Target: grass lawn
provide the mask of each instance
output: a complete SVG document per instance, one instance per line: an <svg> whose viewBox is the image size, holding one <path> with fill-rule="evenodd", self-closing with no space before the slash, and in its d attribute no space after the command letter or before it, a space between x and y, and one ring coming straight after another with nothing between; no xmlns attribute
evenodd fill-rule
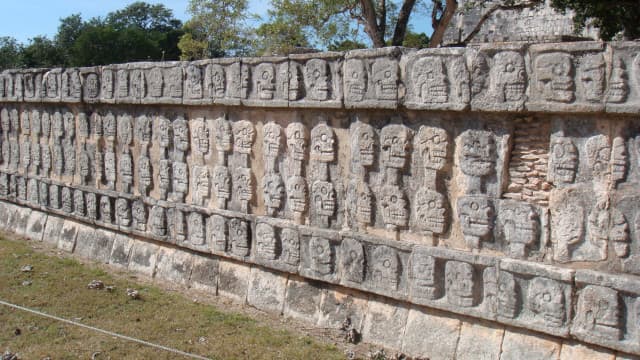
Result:
<svg viewBox="0 0 640 360"><path fill-rule="evenodd" d="M110 275L96 265L85 265L72 258L34 250L32 246L45 246L39 243L11 240L0 238L0 300L23 306L99 328L214 359L344 359L346 355L334 345L324 344L309 336L297 334L238 313L220 310L211 305L197 303L178 292L164 290L139 281L134 276ZM41 359L49 355L52 359L132 359L180 359L182 356L156 349L35 315L0 305L0 355L7 350L18 354L21 359ZM86 285L96 278L106 285L116 286L113 291L88 289ZM139 290L141 298L137 300L126 296L127 287ZM25 265L34 266L32 271L22 271Z"/></svg>

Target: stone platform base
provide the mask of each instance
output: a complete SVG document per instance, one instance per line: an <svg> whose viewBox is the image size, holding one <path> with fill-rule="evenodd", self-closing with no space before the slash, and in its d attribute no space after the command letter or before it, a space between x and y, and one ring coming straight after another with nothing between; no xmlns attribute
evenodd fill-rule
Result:
<svg viewBox="0 0 640 360"><path fill-rule="evenodd" d="M78 222L0 201L0 228L35 241L43 241L68 252L72 252L82 257L150 276L160 281L167 281L230 298L240 303L246 303L261 310L300 320L324 328L340 328L347 318L364 341L399 351L411 356L435 360L439 359L562 360L585 360L590 359L627 360L640 358L592 346L428 308L399 302L270 270L254 265L250 266L223 258L191 252L141 238L133 238L114 231L93 228Z"/></svg>

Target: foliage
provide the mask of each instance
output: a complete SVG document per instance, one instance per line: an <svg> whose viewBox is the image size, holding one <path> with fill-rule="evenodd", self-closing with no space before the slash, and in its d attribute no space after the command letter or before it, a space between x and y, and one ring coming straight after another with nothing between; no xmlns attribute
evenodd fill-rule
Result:
<svg viewBox="0 0 640 360"><path fill-rule="evenodd" d="M22 53L23 49L22 45L18 43L16 39L12 37L0 37L0 70L11 68L16 68L22 66Z"/></svg>
<svg viewBox="0 0 640 360"><path fill-rule="evenodd" d="M620 33L625 39L636 39L640 38L640 3L636 0L600 1L602 0L552 0L551 4L555 8L562 11L573 10L575 13L574 21L578 30L581 30L588 22L600 29L601 37L605 40L610 40Z"/></svg>
<svg viewBox="0 0 640 360"><path fill-rule="evenodd" d="M61 66L64 62L62 53L59 47L56 46L55 42L44 36L38 36L31 39L28 45L24 47L22 54L22 64L26 67L50 67Z"/></svg>
<svg viewBox="0 0 640 360"><path fill-rule="evenodd" d="M125 29L133 27L141 29L150 32L169 32L176 29L179 29L182 25L181 21L174 18L171 10L160 4L153 5L139 1L129 5L125 8L108 14L106 18L105 23L115 29Z"/></svg>
<svg viewBox="0 0 640 360"><path fill-rule="evenodd" d="M183 47L191 51L190 53L183 53L183 57L190 57L198 53L197 47L200 45L203 57L240 56L252 55L254 40L253 33L247 22L257 18L248 12L248 0L222 0L218 1L202 0L189 0L188 11L192 16L185 27L185 32L192 37L183 41Z"/></svg>

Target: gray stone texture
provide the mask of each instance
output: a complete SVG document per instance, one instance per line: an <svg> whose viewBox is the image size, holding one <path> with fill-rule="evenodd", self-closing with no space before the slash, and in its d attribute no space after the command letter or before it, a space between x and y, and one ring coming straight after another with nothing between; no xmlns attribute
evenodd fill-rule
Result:
<svg viewBox="0 0 640 360"><path fill-rule="evenodd" d="M362 332L362 336L365 341L384 346L389 346L393 348L400 348L402 344L402 339L404 336L409 310L402 304L398 303L384 302L380 299L372 300L371 298L368 303L367 313L365 318Z"/></svg>
<svg viewBox="0 0 640 360"><path fill-rule="evenodd" d="M402 340L402 349L404 352L434 360L445 359L454 359L456 355L456 350L460 337L461 325L461 321L455 318L449 317L443 313L415 307L409 310L406 327L404 331L404 336Z"/></svg>
<svg viewBox="0 0 640 360"><path fill-rule="evenodd" d="M219 272L218 291L220 295L230 298L239 303L245 303L246 301L248 290L251 271L251 267L233 262L225 261L220 261L219 266Z"/></svg>
<svg viewBox="0 0 640 360"><path fill-rule="evenodd" d="M57 247L62 250L70 253L74 251L76 243L76 239L79 232L81 226L85 232L90 232L91 228L81 225L70 220L65 220L60 230L58 238ZM90 242L90 236L86 239Z"/></svg>
<svg viewBox="0 0 640 360"><path fill-rule="evenodd" d="M517 360L521 359L542 360L558 360L560 355L561 342L548 337L537 336L530 333L509 329L504 332L504 339L502 343L500 360Z"/></svg>
<svg viewBox="0 0 640 360"><path fill-rule="evenodd" d="M247 296L247 303L261 310L282 314L285 300L285 294L287 286L287 276L264 270L258 267L251 267L250 281Z"/></svg>
<svg viewBox="0 0 640 360"><path fill-rule="evenodd" d="M45 228L47 220L47 213L37 211L33 211L31 214L26 227L25 235L28 239L36 241L42 241L45 232Z"/></svg>
<svg viewBox="0 0 640 360"><path fill-rule="evenodd" d="M110 253L109 262L114 267L125 270L129 267L129 262L131 254L135 241L127 236L118 234L118 235L113 236L113 246Z"/></svg>
<svg viewBox="0 0 640 360"><path fill-rule="evenodd" d="M130 253L128 269L132 271L146 275L150 278L155 275L157 259L162 248L154 244L143 242L136 242L133 246Z"/></svg>
<svg viewBox="0 0 640 360"><path fill-rule="evenodd" d="M219 263L218 259L202 256L195 255L192 260L192 268L190 280L190 286L195 289L206 292L210 294L217 295L217 289L219 273Z"/></svg>
<svg viewBox="0 0 640 360"><path fill-rule="evenodd" d="M192 265L192 257L190 253L178 250L162 248L158 254L157 258L155 278L161 280L185 286L189 285L189 279L191 275Z"/></svg>
<svg viewBox="0 0 640 360"><path fill-rule="evenodd" d="M501 351L501 346L503 339L504 331L503 327L480 322L472 323L463 322L461 327L459 340L456 352L456 359L462 360L467 359L488 360L499 359Z"/></svg>
<svg viewBox="0 0 640 360"><path fill-rule="evenodd" d="M289 317L315 324L318 320L320 315L320 307L323 293L319 283L311 283L301 278L295 278L290 275L287 285L284 309L283 313L285 317Z"/></svg>
<svg viewBox="0 0 640 360"><path fill-rule="evenodd" d="M54 246L56 245L58 241L61 234L62 228L64 224L64 219L60 217L53 215L49 215L45 226L43 238L43 242L50 244Z"/></svg>

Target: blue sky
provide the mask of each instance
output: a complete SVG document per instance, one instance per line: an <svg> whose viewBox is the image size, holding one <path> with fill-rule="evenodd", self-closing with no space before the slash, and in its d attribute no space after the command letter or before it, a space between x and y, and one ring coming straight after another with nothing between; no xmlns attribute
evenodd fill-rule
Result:
<svg viewBox="0 0 640 360"><path fill-rule="evenodd" d="M109 12L123 8L137 0L16 0L3 0L2 5L3 18L0 22L0 36L12 36L20 42L26 43L29 39L39 35L45 35L50 38L56 34L60 19L72 14L80 13L85 20L98 16L103 17ZM149 3L161 3L173 10L175 17L185 21L190 17L186 12L188 0L145 0ZM422 13L418 13L411 17L414 30L430 34L431 30L429 17ZM266 17L269 1L250 0L250 12Z"/></svg>

